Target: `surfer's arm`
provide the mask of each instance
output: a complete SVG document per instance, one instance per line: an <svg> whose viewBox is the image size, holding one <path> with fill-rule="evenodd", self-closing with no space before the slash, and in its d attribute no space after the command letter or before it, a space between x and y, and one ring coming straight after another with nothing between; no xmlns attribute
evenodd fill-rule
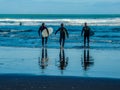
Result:
<svg viewBox="0 0 120 90"><path fill-rule="evenodd" d="M57 32L60 31L60 27L55 33L55 36Z"/></svg>
<svg viewBox="0 0 120 90"><path fill-rule="evenodd" d="M84 26L81 32L81 36L82 36L84 31Z"/></svg>
<svg viewBox="0 0 120 90"><path fill-rule="evenodd" d="M38 35L40 36L41 28L41 26L38 31Z"/></svg>
<svg viewBox="0 0 120 90"><path fill-rule="evenodd" d="M38 34L40 37L40 31L38 29Z"/></svg>
<svg viewBox="0 0 120 90"><path fill-rule="evenodd" d="M47 27L44 28L47 30L48 36L49 34L49 32Z"/></svg>

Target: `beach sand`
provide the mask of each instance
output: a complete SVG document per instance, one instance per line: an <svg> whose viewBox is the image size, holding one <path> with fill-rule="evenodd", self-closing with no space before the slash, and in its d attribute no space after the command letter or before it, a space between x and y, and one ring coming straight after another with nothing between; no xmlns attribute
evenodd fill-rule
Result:
<svg viewBox="0 0 120 90"><path fill-rule="evenodd" d="M96 90L119 90L120 88L120 73L119 69L120 67L119 62L120 64L119 57L119 50L115 49L110 50L108 49L85 49L85 50L80 48L68 49L64 49L65 58L68 59L67 65L65 67L63 64L63 69L59 66L60 62L58 62L60 58L60 53L64 53L58 49L54 48L48 48L46 52L47 52L48 60L44 67L40 64L40 61L42 57L42 49L40 48L27 48L7 47L0 47L0 90L51 90L68 90L66 89L73 90L89 90L87 89ZM87 53L90 62L85 63L84 59Z"/></svg>
<svg viewBox="0 0 120 90"><path fill-rule="evenodd" d="M119 90L120 88L120 79L114 79L98 78L90 78L74 77L66 77L50 76L38 76L22 75L17 75L13 74L15 75L0 75L0 90Z"/></svg>

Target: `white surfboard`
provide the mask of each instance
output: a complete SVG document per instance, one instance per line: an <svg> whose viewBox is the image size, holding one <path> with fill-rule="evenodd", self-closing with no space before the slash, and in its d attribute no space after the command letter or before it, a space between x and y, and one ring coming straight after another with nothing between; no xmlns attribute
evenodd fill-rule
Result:
<svg viewBox="0 0 120 90"><path fill-rule="evenodd" d="M48 36L52 34L53 30L53 28L49 27L48 29L49 35L48 34L46 29L45 28L42 32L42 37L48 37Z"/></svg>

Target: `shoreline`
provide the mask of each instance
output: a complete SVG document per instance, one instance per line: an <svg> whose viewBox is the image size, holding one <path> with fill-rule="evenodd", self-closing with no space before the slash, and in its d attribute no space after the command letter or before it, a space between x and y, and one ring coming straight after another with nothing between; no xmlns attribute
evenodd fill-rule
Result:
<svg viewBox="0 0 120 90"><path fill-rule="evenodd" d="M87 48L88 47L84 48L83 45L78 46L80 45L76 46L69 47L65 46L64 49L85 49L98 50L120 50L120 47L113 47L111 46L112 47L105 46L107 47L103 46L89 46L91 47ZM32 47L31 45L31 47L17 46L0 46L0 48L16 48L20 49L24 48L29 49L38 49L44 48L42 47L43 46L36 47ZM45 48L50 49L60 49L59 45L57 46L50 46L44 47Z"/></svg>

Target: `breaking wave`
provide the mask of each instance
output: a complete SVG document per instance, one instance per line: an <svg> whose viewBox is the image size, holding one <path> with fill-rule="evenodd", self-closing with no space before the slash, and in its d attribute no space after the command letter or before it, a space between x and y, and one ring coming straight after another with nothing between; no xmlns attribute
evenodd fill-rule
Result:
<svg viewBox="0 0 120 90"><path fill-rule="evenodd" d="M106 18L102 19L13 19L8 18L4 19L0 19L0 25L20 25L18 24L22 23L22 25L39 25L43 22L44 22L48 25L59 25L61 23L65 23L67 25L79 25L77 26L81 25L79 26L83 25L84 22L86 22L90 25L92 26L93 25L104 26L108 25L109 26L119 26L120 24L120 18L108 18L104 19Z"/></svg>

